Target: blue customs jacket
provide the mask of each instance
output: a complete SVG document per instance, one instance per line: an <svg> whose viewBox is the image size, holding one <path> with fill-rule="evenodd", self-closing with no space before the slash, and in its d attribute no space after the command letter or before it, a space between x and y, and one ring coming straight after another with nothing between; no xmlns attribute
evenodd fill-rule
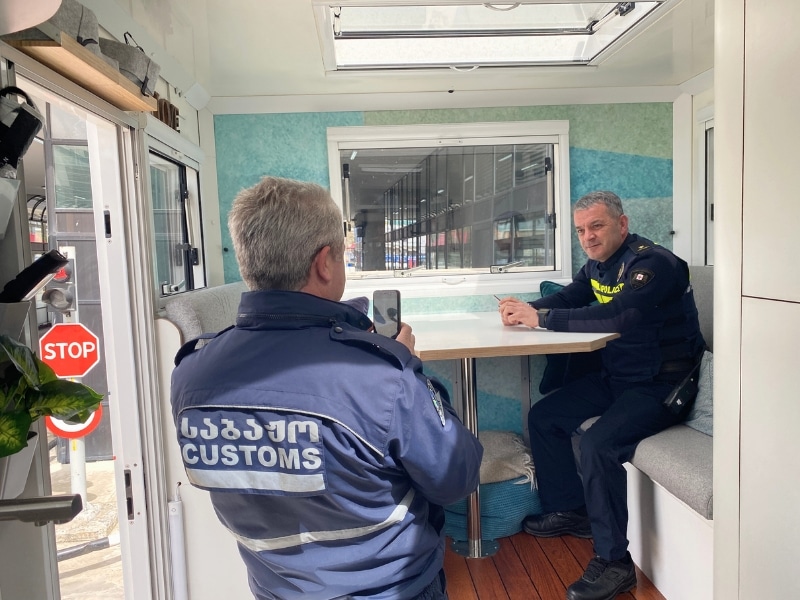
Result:
<svg viewBox="0 0 800 600"><path fill-rule="evenodd" d="M258 291L243 293L235 327L225 331L196 351L190 342L179 352L172 378L172 409L185 468L191 484L209 491L218 518L235 538L248 570L250 587L257 599L297 599L368 598L386 600L414 598L437 575L443 564L443 506L460 500L477 487L483 449L477 439L461 424L450 406L444 388L424 375L421 361L397 341L367 331L372 322L355 308L300 292Z"/></svg>
<svg viewBox="0 0 800 600"><path fill-rule="evenodd" d="M545 328L558 331L620 333L620 337L608 343L601 351L605 373L613 380L634 382L651 380L663 372L688 371L705 347L698 319L687 263L668 250L636 234L629 234L622 246L605 263L589 259L569 284L558 292L531 303L535 308L551 308L544 321Z"/></svg>

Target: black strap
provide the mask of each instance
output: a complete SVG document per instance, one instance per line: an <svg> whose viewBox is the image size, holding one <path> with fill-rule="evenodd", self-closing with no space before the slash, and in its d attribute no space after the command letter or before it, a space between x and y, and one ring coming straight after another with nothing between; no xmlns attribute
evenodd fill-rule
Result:
<svg viewBox="0 0 800 600"><path fill-rule="evenodd" d="M137 43L130 32L126 31L123 36L125 41L127 45L133 46L140 50L141 52L145 53L144 49Z"/></svg>
<svg viewBox="0 0 800 600"><path fill-rule="evenodd" d="M23 97L30 106L35 108L33 101L27 93L21 89L15 86L8 86L0 89L0 96L5 96L13 94Z"/></svg>

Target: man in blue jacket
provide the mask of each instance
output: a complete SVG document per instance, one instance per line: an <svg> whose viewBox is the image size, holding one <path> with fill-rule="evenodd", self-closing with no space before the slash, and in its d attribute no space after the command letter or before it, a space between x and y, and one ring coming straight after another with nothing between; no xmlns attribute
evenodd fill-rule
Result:
<svg viewBox="0 0 800 600"><path fill-rule="evenodd" d="M683 420L686 408L666 407L663 401L691 373L704 349L687 264L668 250L628 231L628 220L618 196L601 190L580 198L573 208L575 227L588 261L569 284L557 293L528 304L513 298L501 300L500 311L504 325L520 324L559 331L620 333L601 350L602 370L571 382L534 404L528 415L530 442L544 514L526 518L522 528L533 536L550 537L568 534L593 539L595 555L582 577L567 589L567 600L610 600L636 586L635 569L627 548L627 495L625 463L631 459L639 441ZM573 451L572 435L581 432L578 468ZM585 420L600 417L585 433L580 427Z"/></svg>
<svg viewBox="0 0 800 600"><path fill-rule="evenodd" d="M234 536L248 571L250 588L258 600L326 600L331 599L446 600L444 569L443 506L461 500L478 486L482 446L455 416L442 386L424 375L421 362L414 354L414 336L406 323L395 340L376 334L367 315L341 300L346 283L341 213L326 190L311 183L268 177L238 195L229 214L229 227L243 280L251 291L243 293L235 327L223 331L198 350L189 342L178 354L172 380L172 407L186 473L193 484L209 491L218 518Z"/></svg>

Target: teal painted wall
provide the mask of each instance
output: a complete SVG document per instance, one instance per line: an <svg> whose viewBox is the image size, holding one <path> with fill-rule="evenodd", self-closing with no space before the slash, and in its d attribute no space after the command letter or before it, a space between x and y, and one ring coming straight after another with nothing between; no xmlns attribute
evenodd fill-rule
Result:
<svg viewBox="0 0 800 600"><path fill-rule="evenodd" d="M362 113L314 113L235 115L215 115L214 126L217 160L217 172L225 282L240 281L240 277L227 224L227 215L237 193L257 183L263 176L270 175L314 182L329 188L326 129L330 127L353 126L364 125Z"/></svg>
<svg viewBox="0 0 800 600"><path fill-rule="evenodd" d="M570 185L572 203L587 192L598 189L612 190L622 198L633 231L671 249L672 207L672 103L637 103L631 104L576 105L465 109L242 115L215 115L214 120L220 211L221 215L225 282L240 280L225 218L238 191L255 184L265 174L310 181L329 187L326 131L328 127L547 120L568 120L570 124ZM478 362L479 422L482 429L502 429L522 433L525 409L519 403L520 359L483 359ZM485 296L446 299L449 310L494 310L493 300ZM417 299L413 306L404 307L406 314L441 311L441 299ZM532 397L538 399L537 387L544 367L544 357L532 357L529 362ZM450 387L454 378L453 363L438 362L427 365L428 370L442 379ZM573 271L577 271L586 259L573 234Z"/></svg>

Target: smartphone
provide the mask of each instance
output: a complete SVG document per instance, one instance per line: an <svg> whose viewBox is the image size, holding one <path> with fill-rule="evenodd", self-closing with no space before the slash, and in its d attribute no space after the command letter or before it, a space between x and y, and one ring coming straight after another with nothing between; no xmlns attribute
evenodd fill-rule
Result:
<svg viewBox="0 0 800 600"><path fill-rule="evenodd" d="M382 335L394 338L400 332L401 322L400 293L398 290L376 290L373 294L373 321L376 332Z"/></svg>

